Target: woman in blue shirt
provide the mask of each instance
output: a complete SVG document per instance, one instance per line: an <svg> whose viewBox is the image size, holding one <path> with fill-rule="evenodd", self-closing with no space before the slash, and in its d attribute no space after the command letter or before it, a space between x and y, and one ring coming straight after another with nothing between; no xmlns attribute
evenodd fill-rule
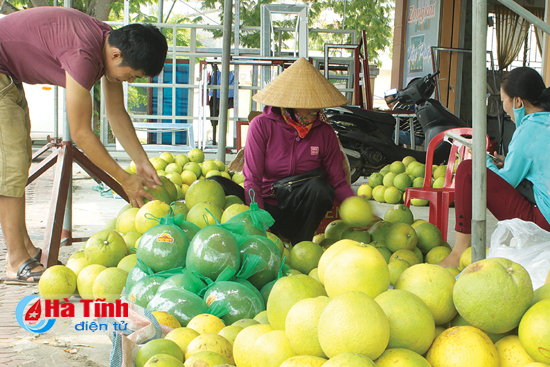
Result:
<svg viewBox="0 0 550 367"><path fill-rule="evenodd" d="M498 220L518 218L535 223L544 230L550 231L550 162L548 158L550 150L550 101L550 88L546 88L542 78L536 70L526 67L519 67L506 74L501 84L501 98L504 110L517 125L509 146L508 154L501 168L496 166L492 159L487 158L487 207ZM440 263L441 266L458 267L460 256L471 244L472 188L472 165L470 160L460 163L455 180L455 197L456 241L452 253Z"/></svg>

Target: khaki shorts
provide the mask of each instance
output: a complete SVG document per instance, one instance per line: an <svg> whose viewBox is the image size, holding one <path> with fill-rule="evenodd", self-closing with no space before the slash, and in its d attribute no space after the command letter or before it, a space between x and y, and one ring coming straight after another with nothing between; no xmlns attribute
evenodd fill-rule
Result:
<svg viewBox="0 0 550 367"><path fill-rule="evenodd" d="M32 144L30 136L31 128L27 103L21 84L15 84L11 78L3 74L0 74L0 195L12 197L23 197L25 193L25 189L28 178L29 170L32 158Z"/></svg>

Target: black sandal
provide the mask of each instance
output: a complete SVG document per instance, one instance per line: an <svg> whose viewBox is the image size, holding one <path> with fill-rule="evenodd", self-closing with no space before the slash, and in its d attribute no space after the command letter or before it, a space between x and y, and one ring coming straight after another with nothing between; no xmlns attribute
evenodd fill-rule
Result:
<svg viewBox="0 0 550 367"><path fill-rule="evenodd" d="M7 278L4 280L4 284L18 285L25 284L27 285L38 284L41 276L45 270L38 271L34 272L31 271L32 269L42 265L39 261L34 258L30 258L23 262L18 271L15 279Z"/></svg>
<svg viewBox="0 0 550 367"><path fill-rule="evenodd" d="M40 262L42 253L42 249L39 249L39 252L34 256L34 260L35 259ZM64 265L59 259L57 262L57 265Z"/></svg>

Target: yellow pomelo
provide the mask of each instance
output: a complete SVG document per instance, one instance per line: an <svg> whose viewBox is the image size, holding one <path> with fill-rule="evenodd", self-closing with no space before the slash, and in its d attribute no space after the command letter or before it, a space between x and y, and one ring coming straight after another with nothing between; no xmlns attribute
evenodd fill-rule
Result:
<svg viewBox="0 0 550 367"><path fill-rule="evenodd" d="M222 214L220 222L223 223L227 222L230 219L238 214L239 214L250 209L248 205L242 204L233 204L225 209Z"/></svg>
<svg viewBox="0 0 550 367"><path fill-rule="evenodd" d="M285 331L292 347L298 355L308 355L322 357L326 357L319 343L318 334L318 325L321 314L326 306L329 302L329 298L324 296L319 297L304 299L296 303L288 312L285 325Z"/></svg>
<svg viewBox="0 0 550 367"><path fill-rule="evenodd" d="M413 293L422 299L431 310L436 325L442 325L452 320L457 313L453 301L453 290L455 283L455 279L449 271L439 265L427 264L418 264L410 267L402 273L395 283L394 288L408 291Z"/></svg>
<svg viewBox="0 0 550 367"><path fill-rule="evenodd" d="M444 259L451 253L451 249L448 248L444 246L438 246L433 248L427 253L425 258L425 262L431 264L438 264Z"/></svg>
<svg viewBox="0 0 550 367"><path fill-rule="evenodd" d="M485 333L491 340L494 343L498 342L501 339L509 335L517 335L517 331L518 330L514 329L508 332L498 334L494 333L486 332L484 330ZM464 319L460 314L457 314L453 319L450 324L449 327L458 326L472 326L469 322Z"/></svg>
<svg viewBox="0 0 550 367"><path fill-rule="evenodd" d="M117 217L116 226L116 231L121 233L136 232L135 222L135 218L138 212L139 212L139 208L130 208L122 213Z"/></svg>
<svg viewBox="0 0 550 367"><path fill-rule="evenodd" d="M340 251L334 255L326 267L324 278L324 283L326 291L330 298L339 294L350 291L360 291L372 297L374 297L388 289L390 282L390 275L388 267L384 258L381 254L375 247L370 245L360 244L360 245L347 248Z"/></svg>
<svg viewBox="0 0 550 367"><path fill-rule="evenodd" d="M292 267L302 273L307 274L313 269L318 267L319 260L323 254L323 249L317 244L311 241L302 241L293 246L293 247L290 251L290 260Z"/></svg>
<svg viewBox="0 0 550 367"><path fill-rule="evenodd" d="M202 202L210 202L214 204L219 208L224 208L225 202L225 194L223 189L221 185L217 182L213 180L200 180L193 183L189 188L185 196L186 206L191 210L195 204Z"/></svg>
<svg viewBox="0 0 550 367"><path fill-rule="evenodd" d="M164 152L160 154L159 157L160 158L167 162L169 164L174 162L175 160L175 158L172 153L168 152Z"/></svg>
<svg viewBox="0 0 550 367"><path fill-rule="evenodd" d="M184 367L184 364L179 359L167 354L160 353L153 356L145 363L144 367Z"/></svg>
<svg viewBox="0 0 550 367"><path fill-rule="evenodd" d="M403 192L393 186L387 187L384 193L384 201L389 204L398 204L402 199Z"/></svg>
<svg viewBox="0 0 550 367"><path fill-rule="evenodd" d="M416 246L417 242L417 236L414 228L412 228L410 224L404 223L394 223L386 232L385 242L386 246L390 251L394 252L403 249L409 250L413 251Z"/></svg>
<svg viewBox="0 0 550 367"><path fill-rule="evenodd" d="M175 329L174 329L167 334L164 338L175 342L179 346L184 354L190 342L200 335L197 331L186 327L180 327Z"/></svg>
<svg viewBox="0 0 550 367"><path fill-rule="evenodd" d="M221 330L226 326L222 320L216 316L209 314L200 314L195 316L191 319L187 325L188 328L196 330L200 334L213 333L217 333Z"/></svg>
<svg viewBox="0 0 550 367"><path fill-rule="evenodd" d="M375 300L381 307L389 320L390 326L390 336L388 348L405 348L422 355L430 348L435 336L435 324L432 313L426 304L417 296L410 292L396 289L392 289L378 295Z"/></svg>
<svg viewBox="0 0 550 367"><path fill-rule="evenodd" d="M430 223L428 221L421 219L416 219L411 225L412 227L416 229L416 228L422 224L426 223ZM418 238L418 233L417 236Z"/></svg>
<svg viewBox="0 0 550 367"><path fill-rule="evenodd" d="M77 259L67 262L67 268L71 269L77 277L82 270L89 265L89 264L85 257L82 257Z"/></svg>
<svg viewBox="0 0 550 367"><path fill-rule="evenodd" d="M414 217L410 209L406 206L402 204L398 204L393 206L387 210L384 216L384 221L392 223L405 223L411 225L414 221Z"/></svg>
<svg viewBox="0 0 550 367"><path fill-rule="evenodd" d="M137 250L138 242L139 238L143 235L141 233L137 232L128 232L122 236L124 240L127 247L127 253L130 254L135 254Z"/></svg>
<svg viewBox="0 0 550 367"><path fill-rule="evenodd" d="M251 357L252 367L278 367L286 360L296 355L290 344L284 330L275 330L266 333L258 337L255 342L252 350Z"/></svg>
<svg viewBox="0 0 550 367"><path fill-rule="evenodd" d="M393 172L388 172L388 173L384 175L383 181L383 185L387 188L391 186L393 186L393 181L395 177L397 174Z"/></svg>
<svg viewBox="0 0 550 367"><path fill-rule="evenodd" d="M395 161L391 163L390 168L390 172L395 172L393 173L399 174L405 172L406 166L403 161Z"/></svg>
<svg viewBox="0 0 550 367"><path fill-rule="evenodd" d="M233 345L235 340L237 336L243 329L243 327L236 325L230 325L225 327L218 332L218 334L222 336L226 339Z"/></svg>
<svg viewBox="0 0 550 367"><path fill-rule="evenodd" d="M432 187L435 188L442 188L444 185L445 178L443 177L439 177L433 181Z"/></svg>
<svg viewBox="0 0 550 367"><path fill-rule="evenodd" d="M201 168L199 164L195 162L187 162L183 167L184 171L182 171L182 175L185 170L193 172L197 180L202 174ZM183 175L182 178L184 178Z"/></svg>
<svg viewBox="0 0 550 367"><path fill-rule="evenodd" d="M237 366L242 367L252 367L252 362L251 355L253 351L256 340L262 335L274 330L271 325L263 324L259 324L255 325L252 325L245 328L238 334L234 341L233 348L234 360Z"/></svg>
<svg viewBox="0 0 550 367"><path fill-rule="evenodd" d="M54 266L47 268L40 278L38 286L39 292L44 300L59 300L61 301L65 298L70 298L75 292L77 288L77 276L71 268L61 265L54 265Z"/></svg>
<svg viewBox="0 0 550 367"><path fill-rule="evenodd" d="M201 229L209 225L213 225L220 221L222 216L222 212L220 208L215 204L210 202L199 202L192 207L189 211L186 220L196 225Z"/></svg>
<svg viewBox="0 0 550 367"><path fill-rule="evenodd" d="M318 276L321 283L324 283L324 275L326 267L331 259L336 254L340 251L346 248L359 245L359 242L353 240L343 239L345 240L340 240L332 244L323 254L319 260L318 267Z"/></svg>
<svg viewBox="0 0 550 367"><path fill-rule="evenodd" d="M454 267L449 267L447 268L446 268L455 278L460 274L460 270L458 268Z"/></svg>
<svg viewBox="0 0 550 367"><path fill-rule="evenodd" d="M390 263L394 261L395 260L404 260L408 262L410 266L420 263L420 262L417 255L412 251L410 250L403 249L395 251L391 256L390 259Z"/></svg>
<svg viewBox="0 0 550 367"><path fill-rule="evenodd" d="M352 291L340 294L332 298L321 314L318 326L319 342L325 354L330 358L342 353L356 353L361 354L373 360L379 357L388 345L390 333L390 324L384 312L374 299L364 293Z"/></svg>
<svg viewBox="0 0 550 367"><path fill-rule="evenodd" d="M368 199L364 197L360 196L352 196L347 198L341 203L340 210L340 215L342 219L350 226L357 227L364 227L371 223L373 219L373 211Z"/></svg>
<svg viewBox="0 0 550 367"><path fill-rule="evenodd" d="M388 264L388 268L390 273L390 283L393 287L399 277L406 269L410 267L410 263L402 259L395 259Z"/></svg>
<svg viewBox="0 0 550 367"><path fill-rule="evenodd" d="M442 165L440 166L436 166L438 167L434 169L432 173L432 177L435 179L437 179L441 177L445 177L446 173L447 166L446 165Z"/></svg>
<svg viewBox="0 0 550 367"><path fill-rule="evenodd" d="M225 358L218 354L214 352L208 351L201 351L194 354L185 360L184 367L212 367L222 365L226 363Z"/></svg>
<svg viewBox="0 0 550 367"><path fill-rule="evenodd" d="M429 203L429 201L424 199L411 198L410 201L411 204L415 206L427 206ZM419 178L417 179L421 179L421 180L423 179ZM418 186L421 187L422 185Z"/></svg>
<svg viewBox="0 0 550 367"><path fill-rule="evenodd" d="M126 256L120 260L120 261L117 265L117 267L122 269L129 273L136 264L137 262L137 257L135 253Z"/></svg>
<svg viewBox="0 0 550 367"><path fill-rule="evenodd" d="M413 157L411 156L407 156L403 158L402 161L404 164L406 168L410 163L418 161Z"/></svg>
<svg viewBox="0 0 550 367"><path fill-rule="evenodd" d="M78 292L82 299L86 299L89 300L94 299L92 290L94 282L97 277L106 267L102 265L96 264L92 264L82 269L77 278L77 286Z"/></svg>
<svg viewBox="0 0 550 367"><path fill-rule="evenodd" d="M472 261L472 251L471 247L468 247L461 255L459 261L459 267L458 269L462 271L464 269L470 265Z"/></svg>
<svg viewBox="0 0 550 367"><path fill-rule="evenodd" d="M279 367L322 367L327 360L323 358L314 356L304 355L299 355L290 358L284 361Z"/></svg>
<svg viewBox="0 0 550 367"><path fill-rule="evenodd" d="M533 304L534 304L542 300L549 299L550 299L550 283L549 283L540 287L534 291Z"/></svg>
<svg viewBox="0 0 550 367"><path fill-rule="evenodd" d="M425 358L421 355L413 351L407 349L401 348L394 348L388 349L375 361L377 367L432 367Z"/></svg>
<svg viewBox="0 0 550 367"><path fill-rule="evenodd" d="M136 231L142 234L146 232L150 228L160 223L153 219L148 219L149 215L159 218L161 218L169 213L169 205L159 200L155 200L146 203L141 207L136 215L135 220L135 225Z"/></svg>
<svg viewBox="0 0 550 367"><path fill-rule="evenodd" d="M75 252L68 258L67 263L68 265L68 263L77 259L85 257L85 253L84 249L80 249Z"/></svg>
<svg viewBox="0 0 550 367"><path fill-rule="evenodd" d="M417 247L412 251L416 254L419 261L420 262L424 262L424 257L422 253L418 247Z"/></svg>
<svg viewBox="0 0 550 367"><path fill-rule="evenodd" d="M234 364L233 355L233 348L232 344L219 334L209 333L201 334L190 342L185 352L185 358L186 360L193 355L198 352L204 351L208 351L216 353L222 356L228 364Z"/></svg>
<svg viewBox="0 0 550 367"><path fill-rule="evenodd" d="M335 356L329 359L322 367L376 367L375 363L369 358L363 355L355 353L350 353L342 353Z"/></svg>
<svg viewBox="0 0 550 367"><path fill-rule="evenodd" d="M496 348L499 356L500 363L500 367L510 367L523 366L526 364L534 361L527 353L523 347L518 336L514 335L510 335L501 339L494 344Z"/></svg>
<svg viewBox="0 0 550 367"><path fill-rule="evenodd" d="M492 333L504 333L518 326L522 316L532 304L533 298L533 288L529 274L522 266L507 259L501 258L492 258L479 261L467 267L459 276L454 287L453 300L458 312L473 326Z"/></svg>
<svg viewBox="0 0 550 367"><path fill-rule="evenodd" d="M182 171L182 172L180 175L182 179L182 185L184 185L184 184L188 186L187 189L197 180L197 176L192 170L186 169Z"/></svg>
<svg viewBox="0 0 550 367"><path fill-rule="evenodd" d="M167 326L172 328L173 329L179 328L182 326L179 322L176 317L164 311L153 311L152 313L155 318L159 324Z"/></svg>
<svg viewBox="0 0 550 367"><path fill-rule="evenodd" d="M386 190L386 186L380 185L375 187L374 186L372 194L374 199L375 200L380 203L385 203L385 200L384 195Z"/></svg>
<svg viewBox="0 0 550 367"><path fill-rule="evenodd" d="M538 362L532 362L527 364L526 364L522 367L549 367L550 365L544 363Z"/></svg>
<svg viewBox="0 0 550 367"><path fill-rule="evenodd" d="M269 324L269 322L266 309L263 311L262 311L255 316L254 319L255 320L262 324Z"/></svg>
<svg viewBox="0 0 550 367"><path fill-rule="evenodd" d="M322 284L314 279L306 275L300 274L296 275L284 277L277 280L274 285L269 296L267 304L267 311L270 324L275 329L284 329L287 315L294 304L303 299L327 295L325 290Z"/></svg>
<svg viewBox="0 0 550 367"><path fill-rule="evenodd" d="M540 362L550 364L550 300L543 300L531 306L523 316L519 325L518 331L518 335L522 344L526 351L536 362Z"/></svg>
<svg viewBox="0 0 550 367"><path fill-rule="evenodd" d="M364 197L370 200L371 198L372 200L372 193L373 189L371 185L367 184L363 184L358 188L357 195L360 196Z"/></svg>
<svg viewBox="0 0 550 367"><path fill-rule="evenodd" d="M260 323L259 322L253 319L243 319L235 321L232 325L242 326L240 327L245 328L252 325L256 325Z"/></svg>
<svg viewBox="0 0 550 367"><path fill-rule="evenodd" d="M102 271L95 279L92 289L93 299L105 299L105 302L114 302L119 299L125 286L128 275L128 272L118 267L111 267Z"/></svg>
<svg viewBox="0 0 550 367"><path fill-rule="evenodd" d="M141 347L138 351L136 356L135 363L136 367L142 367L154 356L160 354L164 354L169 355L183 362L183 353L177 344L170 340L164 339L155 339L148 342Z"/></svg>
<svg viewBox="0 0 550 367"><path fill-rule="evenodd" d="M318 276L318 268L315 268L313 269L307 274L311 277L318 281L320 281L319 277Z"/></svg>
<svg viewBox="0 0 550 367"><path fill-rule="evenodd" d="M187 155L187 156L191 162L201 163L204 162L204 161L205 156L201 149L195 148L194 147Z"/></svg>
<svg viewBox="0 0 550 367"><path fill-rule="evenodd" d="M436 338L427 354L427 359L432 367L499 367L499 358L498 353L493 343L485 333L477 328L470 326L458 326L447 329Z"/></svg>
<svg viewBox="0 0 550 367"><path fill-rule="evenodd" d="M284 249L284 244L282 240L277 236L274 234L270 232L266 232L268 238L274 242L277 246L282 257ZM313 242L315 242L314 240Z"/></svg>
<svg viewBox="0 0 550 367"><path fill-rule="evenodd" d="M411 170L411 174L416 177L424 177L425 175L425 164L419 163L418 165L414 165L412 169Z"/></svg>
<svg viewBox="0 0 550 367"><path fill-rule="evenodd" d="M433 248L441 245L442 238L441 231L434 224L427 222L418 225L414 227L416 232L417 238L417 247L421 250L423 254L427 254Z"/></svg>
<svg viewBox="0 0 550 367"><path fill-rule="evenodd" d="M214 170L218 171L219 174L218 166L214 160L206 160L208 161L204 161L202 167L201 167L203 175L206 177L207 173Z"/></svg>

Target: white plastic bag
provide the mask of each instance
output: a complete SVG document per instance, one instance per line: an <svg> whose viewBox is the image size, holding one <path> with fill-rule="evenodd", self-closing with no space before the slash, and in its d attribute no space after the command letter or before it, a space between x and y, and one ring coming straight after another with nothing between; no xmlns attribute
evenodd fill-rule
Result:
<svg viewBox="0 0 550 367"><path fill-rule="evenodd" d="M515 218L510 220L499 221L496 228L491 237L491 244L487 258L501 257L506 258L522 265L529 273L535 290L543 285L545 281L550 268L550 233L542 229L534 223Z"/></svg>

